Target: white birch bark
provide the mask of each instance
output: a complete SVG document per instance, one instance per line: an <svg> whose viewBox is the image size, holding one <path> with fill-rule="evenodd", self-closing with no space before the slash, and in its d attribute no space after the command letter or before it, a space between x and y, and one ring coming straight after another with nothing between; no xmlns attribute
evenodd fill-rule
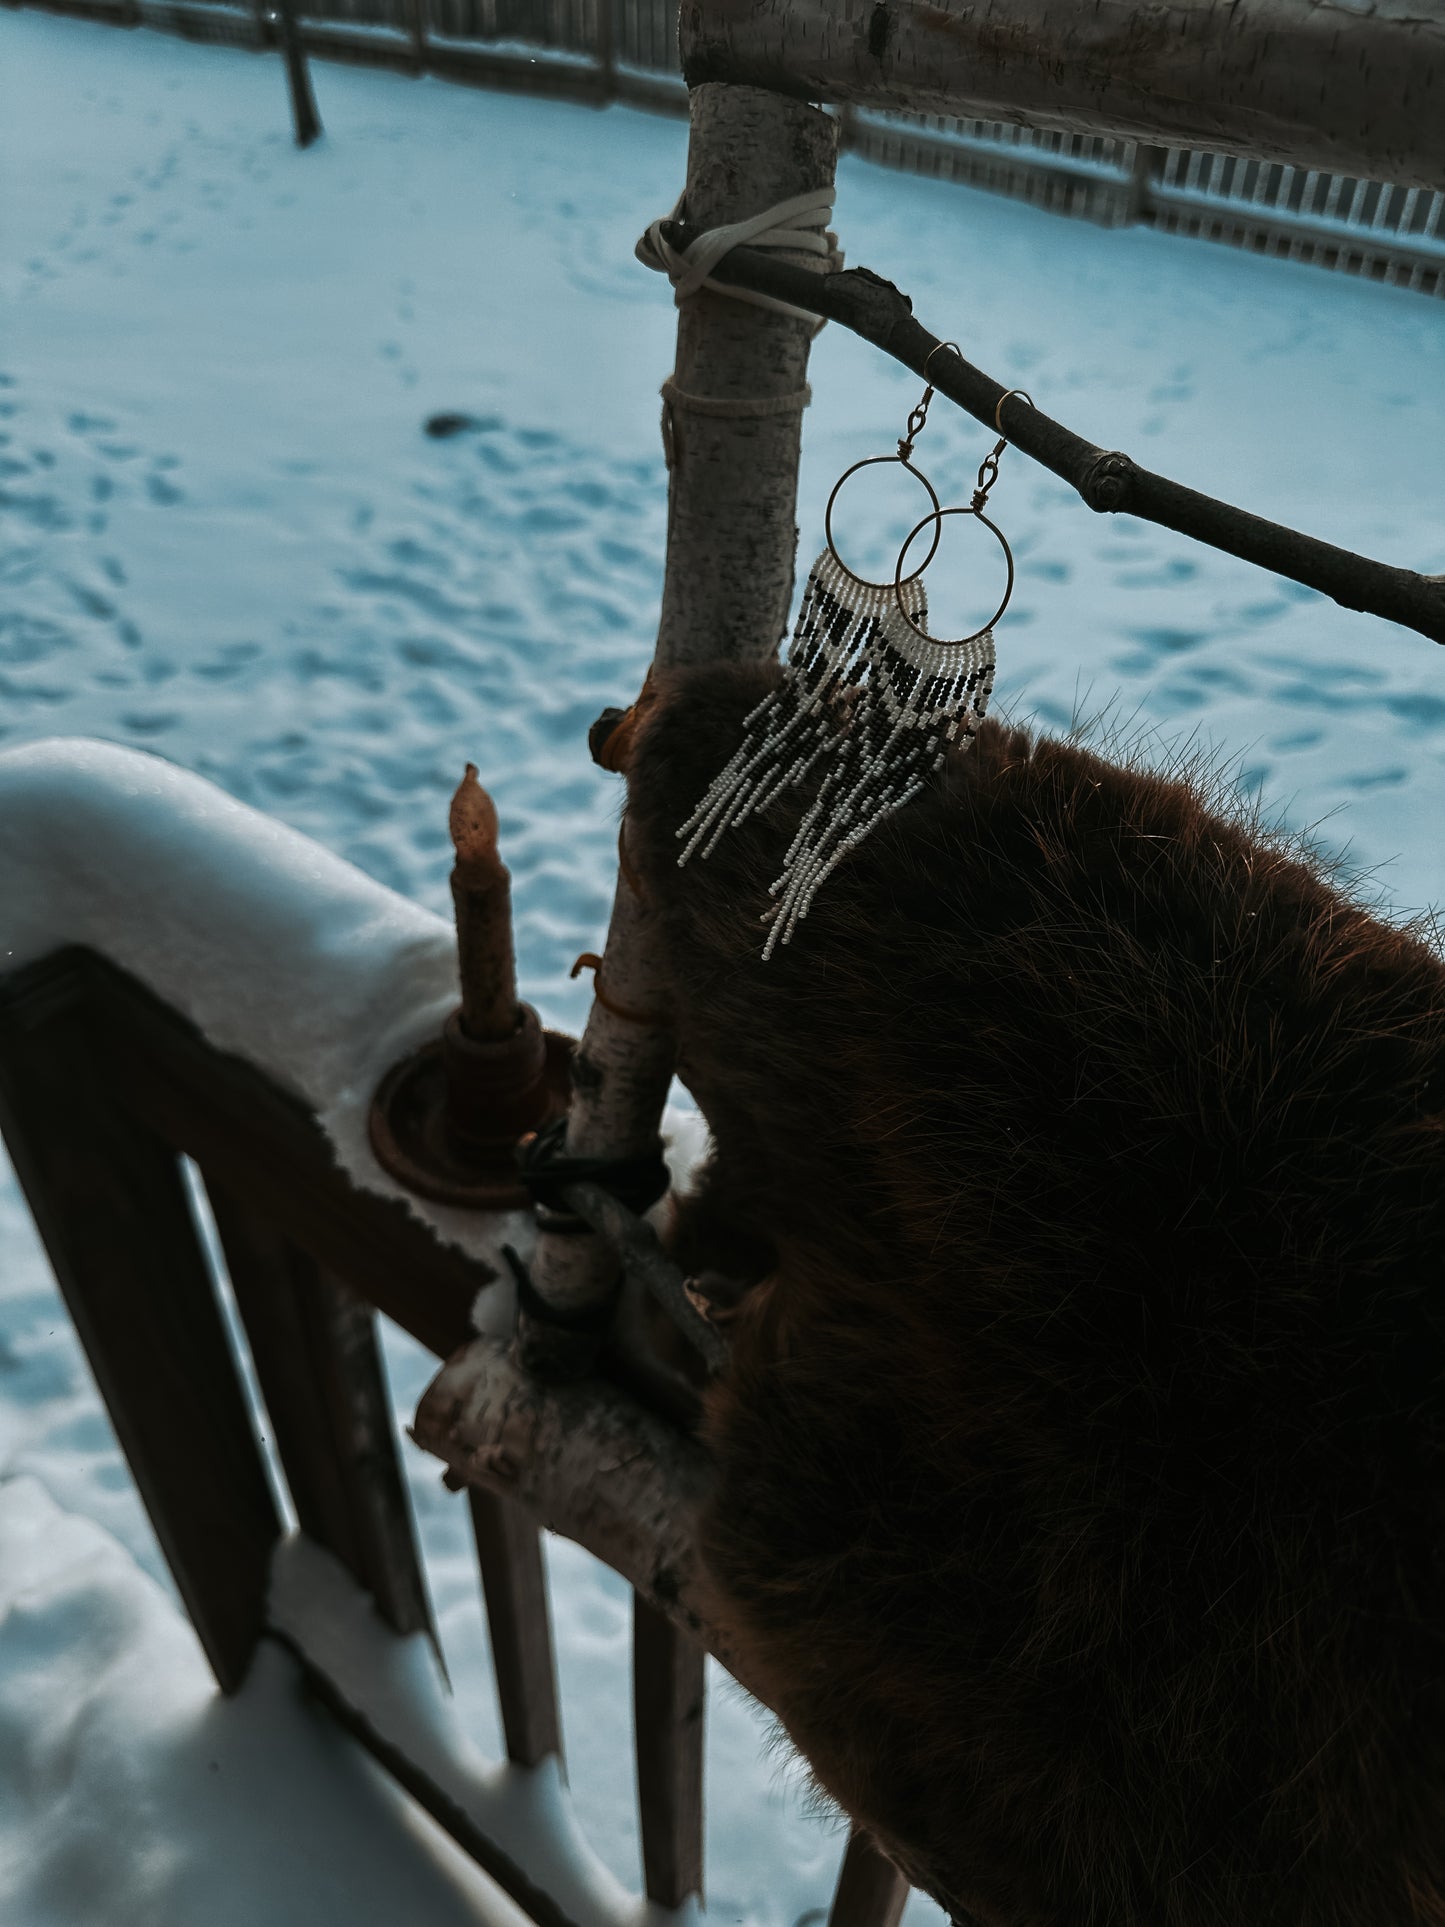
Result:
<svg viewBox="0 0 1445 1927"><path fill-rule="evenodd" d="M539 1523L582 1546L626 1578L655 1608L723 1659L728 1657L709 1616L697 1553L698 1522L714 1477L703 1449L607 1383L593 1379L584 1385L544 1384L525 1372L496 1340L478 1339L448 1362L424 1394L411 1432L417 1443L446 1462L455 1483L481 1487L517 1502Z"/></svg>
<svg viewBox="0 0 1445 1927"><path fill-rule="evenodd" d="M689 407L685 397L724 403L802 396L811 335L810 324L704 290L680 307L669 439L672 460L666 573L656 657L658 668L713 659L755 659L771 655L786 629L796 558L795 500L802 408L768 416L721 417ZM666 991L648 906L620 876L600 976L606 999L594 1002L577 1057L565 1149L573 1156L641 1156L653 1145L673 1068L674 1045L666 1023ZM702 86L692 95L686 214L692 224L705 228L735 221L833 181L837 124L814 107L751 87ZM617 1260L597 1235L542 1231L531 1276L538 1295L565 1315L605 1302L615 1288ZM586 1369L588 1341L524 1318L519 1323L520 1356L535 1370L555 1373ZM785 256L817 269L819 256Z"/></svg>

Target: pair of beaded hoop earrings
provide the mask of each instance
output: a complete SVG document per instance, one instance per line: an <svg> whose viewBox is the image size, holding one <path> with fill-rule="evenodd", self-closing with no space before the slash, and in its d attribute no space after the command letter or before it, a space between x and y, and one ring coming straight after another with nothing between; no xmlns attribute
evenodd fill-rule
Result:
<svg viewBox="0 0 1445 1927"><path fill-rule="evenodd" d="M1011 600L1015 568L1008 541L984 511L1006 443L1001 422L1002 407L1014 395L1033 404L1023 389L1000 396L994 417L1000 439L981 464L971 503L947 508L911 457L935 391L930 383L910 416L896 455L867 457L848 468L834 486L825 511L825 547L811 568L781 681L745 719L743 742L676 835L685 842L678 863L710 855L723 834L803 782L821 761L822 780L792 839L761 920L769 926L762 958L790 940L828 874L888 815L919 793L952 744L968 745L987 709L996 666L992 630ZM875 582L853 573L837 554L832 523L834 505L845 483L861 469L898 463L923 486L933 507L902 543L892 582ZM929 635L923 575L937 552L945 517L971 514L992 534L1003 551L1008 573L1004 596L990 621L971 635L949 640ZM927 554L912 575L904 573L912 546L930 526L934 532ZM934 355L954 343L939 343L924 362L924 378Z"/></svg>
<svg viewBox="0 0 1445 1927"><path fill-rule="evenodd" d="M898 556L892 587L898 613L922 640L947 648L960 648L984 638L1003 615L1012 595L1016 575L1011 547L999 527L982 511L998 475L999 459L1008 445L1002 429L1001 414L1004 403L1016 396L1032 405L1032 398L1022 388L1005 391L994 409L994 424L1000 438L980 466L971 503L944 508L929 479L912 461L914 444L924 428L935 389L930 384L907 420L905 436L899 440L896 454L863 458L846 469L832 488L825 510L825 549L842 575L861 587L883 589L889 585L870 583L847 568L838 552L833 534L832 515L837 498L851 477L867 467L900 464L923 488L933 507L906 536ZM1007 573L1003 596L990 619L971 635L946 640L932 637L910 612L903 591L906 582L917 582L934 559L941 539L943 519L956 515L974 516L992 534L1003 552ZM934 529L928 552L913 574L905 578L904 569L910 549L928 527ZM925 360L924 373L936 354L947 348L959 353L957 343L939 343Z"/></svg>

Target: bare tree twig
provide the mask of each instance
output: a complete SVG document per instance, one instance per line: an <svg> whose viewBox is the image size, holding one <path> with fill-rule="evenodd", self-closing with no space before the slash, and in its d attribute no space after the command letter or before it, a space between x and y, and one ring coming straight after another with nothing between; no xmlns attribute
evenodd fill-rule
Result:
<svg viewBox="0 0 1445 1927"><path fill-rule="evenodd" d="M681 307L669 410L671 462L666 563L655 658L658 667L770 655L787 624L795 556L794 523L801 415L811 332L806 322L703 290ZM633 1158L652 1151L674 1065L675 1045L666 1022L667 984L655 911L620 875L597 990L573 1067L573 1094L564 1143L568 1157ZM720 225L833 182L838 124L814 107L751 87L720 85L693 89L687 179L688 205L709 225ZM577 1322L616 1297L617 1261L604 1240L544 1226L530 1278L551 1319L523 1313L518 1324L519 1356L529 1369L555 1378L586 1370L596 1352L596 1335ZM739 398L778 402L763 418L736 412Z"/></svg>
<svg viewBox="0 0 1445 1927"><path fill-rule="evenodd" d="M1017 397L1006 408L1002 429L1011 443L1073 487L1089 507L1100 512L1127 513L1171 529L1320 592L1346 608L1376 615L1445 644L1445 580L1379 562L1269 521L1142 468L1125 453L1101 449ZM943 343L913 318L911 300L892 284L861 268L821 277L785 264L763 251L739 247L713 266L714 279L776 296L832 319L874 344L933 385L938 392L991 429L1007 387L954 353L937 353ZM696 234L683 223L671 223L668 238L684 247Z"/></svg>
<svg viewBox="0 0 1445 1927"><path fill-rule="evenodd" d="M573 1183L562 1192L564 1202L610 1244L712 1371L720 1369L728 1357L728 1345L720 1330L698 1311L688 1295L682 1270L668 1258L653 1227L598 1183Z"/></svg>

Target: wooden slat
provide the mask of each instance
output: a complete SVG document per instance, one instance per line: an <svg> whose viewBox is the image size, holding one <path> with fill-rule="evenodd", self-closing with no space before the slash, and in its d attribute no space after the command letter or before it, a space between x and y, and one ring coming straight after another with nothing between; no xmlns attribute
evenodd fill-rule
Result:
<svg viewBox="0 0 1445 1927"><path fill-rule="evenodd" d="M308 1683L322 1702L379 1765L487 1873L537 1927L578 1927L581 1920L595 1927L597 1912L578 1907L573 1914L518 1863L515 1840L501 1828L490 1830L475 1816L466 1799L467 1789L439 1779L427 1763L419 1763L405 1745L380 1729L370 1706L349 1697L329 1670L285 1632L277 1634L307 1672ZM478 1919L495 1918L497 1909Z"/></svg>
<svg viewBox="0 0 1445 1927"><path fill-rule="evenodd" d="M487 1614L499 1705L508 1757L515 1764L529 1768L561 1750L561 1731L548 1599L539 1528L520 1508L489 1492L473 1487L468 1495Z"/></svg>
<svg viewBox="0 0 1445 1927"><path fill-rule="evenodd" d="M544 60L479 43L467 45L440 35L434 28L426 43L425 72L464 84L550 95L599 105L607 96L605 77L591 58L560 55ZM307 50L319 57L376 66L413 66L417 56L404 19L399 22L395 38L338 22L308 17L299 30Z"/></svg>
<svg viewBox="0 0 1445 1927"><path fill-rule="evenodd" d="M429 1234L402 1202L357 1189L337 1166L332 1145L306 1106L246 1062L216 1049L189 1023L123 971L88 950L68 949L8 979L17 995L59 976L69 984L108 1085L129 1113L169 1144L193 1158L209 1178L250 1207L440 1357L448 1357L470 1339L470 1304L494 1273Z"/></svg>
<svg viewBox="0 0 1445 1927"><path fill-rule="evenodd" d="M876 1847L867 1834L855 1830L850 1834L828 1919L828 1927L897 1927L910 1891L908 1881Z"/></svg>
<svg viewBox="0 0 1445 1927"><path fill-rule="evenodd" d="M189 1615L222 1689L239 1687L261 1632L270 1558L280 1526L174 1151L131 1118L108 1084L81 1017L85 973L63 968L0 985L0 1127L121 1446Z"/></svg>
<svg viewBox="0 0 1445 1927"><path fill-rule="evenodd" d="M595 33L593 37L593 49L606 96L611 98L616 64L616 31L615 8L618 0L595 0Z"/></svg>
<svg viewBox="0 0 1445 1927"><path fill-rule="evenodd" d="M396 1433L372 1311L262 1218L238 1203L222 1186L207 1182L218 1231L300 1526L337 1556L374 1598L383 1617L398 1633L435 1632L398 1453Z"/></svg>
<svg viewBox="0 0 1445 1927"><path fill-rule="evenodd" d="M358 1576L360 1559L335 1442L316 1389L295 1282L297 1273L314 1280L316 1267L269 1224L255 1215L203 1173L206 1187L236 1301L271 1424L272 1434L301 1530L334 1553Z"/></svg>
<svg viewBox="0 0 1445 1927"><path fill-rule="evenodd" d="M307 1317L312 1329L318 1379L343 1466L361 1551L361 1579L375 1597L383 1617L399 1633L427 1630L436 1638L416 1540L412 1512L399 1457L396 1428L372 1309L333 1276L322 1272Z"/></svg>
<svg viewBox="0 0 1445 1927"><path fill-rule="evenodd" d="M691 1895L701 1896L703 1884L703 1751L705 1696L704 1655L702 1649L638 1595L634 1594L633 1680L635 1745L644 1882L647 1899L666 1907L678 1907Z"/></svg>

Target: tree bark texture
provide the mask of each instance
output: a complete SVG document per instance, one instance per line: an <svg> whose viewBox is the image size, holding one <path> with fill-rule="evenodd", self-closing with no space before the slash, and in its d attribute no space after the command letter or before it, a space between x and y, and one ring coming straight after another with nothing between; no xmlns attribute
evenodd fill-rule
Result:
<svg viewBox="0 0 1445 1927"><path fill-rule="evenodd" d="M1432 189L1445 185L1445 11L1436 0L683 0L679 26L684 73L690 85L722 80L775 89L804 99L880 109L937 112L1263 158Z"/></svg>
<svg viewBox="0 0 1445 1927"><path fill-rule="evenodd" d="M787 627L796 549L795 507L802 410L733 420L695 410L682 396L713 403L770 401L803 394L812 332L807 324L703 289L680 307L673 381L680 397L669 404L672 453L666 571L656 656L659 667L717 659L754 660L770 655ZM685 214L690 229L703 230L735 221L834 181L838 133L834 119L751 86L702 85L693 91ZM819 257L778 252L776 258L817 272Z"/></svg>
<svg viewBox="0 0 1445 1927"><path fill-rule="evenodd" d="M478 1339L453 1357L426 1390L411 1432L417 1443L446 1462L455 1481L515 1501L540 1524L578 1544L625 1577L648 1604L727 1661L706 1610L697 1552L698 1522L714 1476L704 1450L605 1381L593 1379L578 1385L541 1383L527 1374L495 1340Z"/></svg>
<svg viewBox="0 0 1445 1927"><path fill-rule="evenodd" d="M678 1266L668 1257L652 1225L630 1212L615 1196L600 1185L579 1183L566 1187L565 1203L607 1239L627 1270L636 1277L654 1303L661 1308L711 1372L721 1371L728 1355L728 1343L721 1330L706 1317L688 1295L687 1280Z"/></svg>
<svg viewBox="0 0 1445 1927"><path fill-rule="evenodd" d="M768 657L786 630L794 572L796 481L811 326L806 322L702 289L681 306L665 438L671 470L666 572L655 660L659 668L711 660ZM565 1143L568 1156L613 1157L644 1155L654 1142L675 1059L651 911L623 876L619 878L598 990L574 1065L574 1094ZM692 96L685 214L698 229L731 223L833 182L838 124L816 108L751 87L703 85ZM551 1307L574 1320L613 1296L619 1269L610 1248L592 1232L547 1230L544 1223L531 1275L536 1292ZM523 1318L519 1324L519 1354L531 1369L560 1375L587 1369L593 1346L588 1334ZM722 413L735 404L787 402L781 412ZM818 269L821 257L789 254L780 258Z"/></svg>

